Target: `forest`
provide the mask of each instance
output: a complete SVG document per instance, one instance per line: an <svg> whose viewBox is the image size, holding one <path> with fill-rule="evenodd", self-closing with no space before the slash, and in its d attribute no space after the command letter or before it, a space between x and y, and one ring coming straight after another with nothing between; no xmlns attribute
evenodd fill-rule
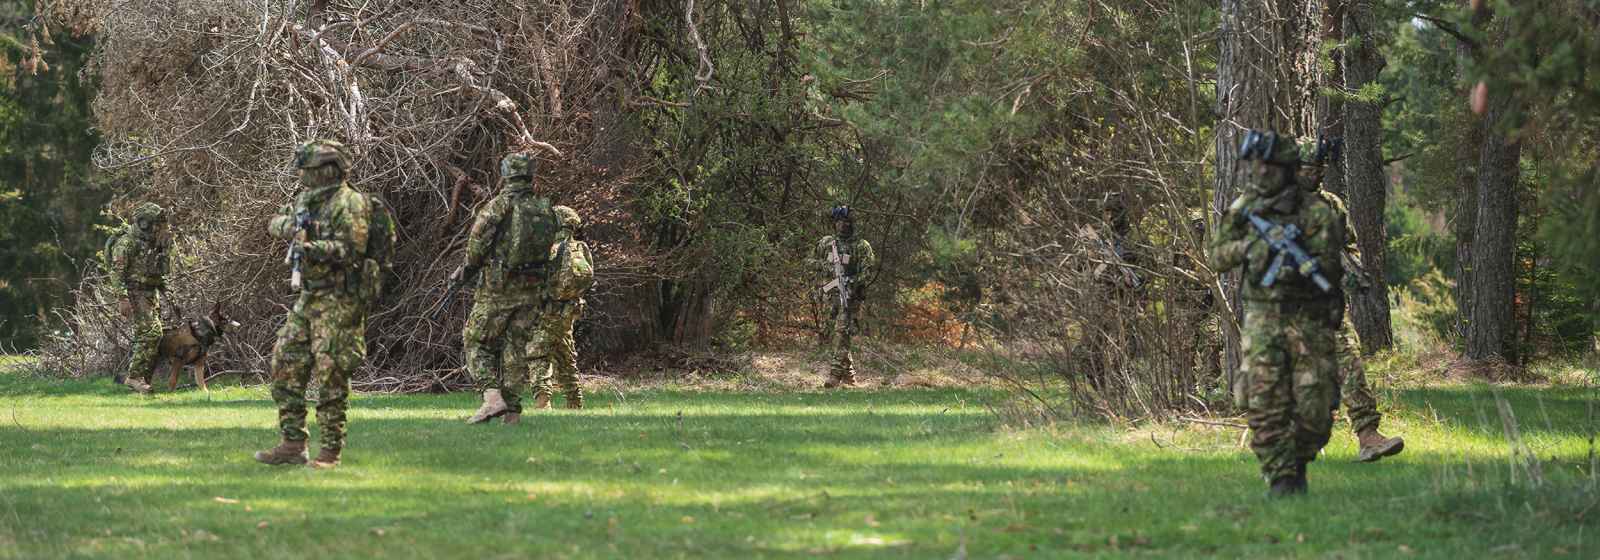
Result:
<svg viewBox="0 0 1600 560"><path fill-rule="evenodd" d="M371 391L432 391L463 387L459 332L467 304L444 297L474 209L497 191L496 161L507 151L534 151L542 162L538 188L585 216L600 279L577 337L588 365L780 346L813 337L821 313L813 292L823 280L808 259L832 205L849 204L882 261L862 320L868 337L893 343L981 349L1014 377L1071 384L1077 409L1110 416L1164 416L1210 401L1238 362L1236 281L1205 266L1204 248L1219 213L1241 189L1237 147L1245 129L1344 138L1344 157L1329 170L1327 188L1346 196L1369 267L1384 272L1352 308L1366 353L1395 349L1450 355L1452 367L1494 379L1517 377L1529 362L1594 355L1600 315L1600 116L1600 5L1590 2L1283 0L1162 1L534 0L447 3L235 0L6 0L0 7L0 334L9 352L32 352L62 376L96 376L119 367L127 352L99 286L101 243L139 201L168 207L177 241L171 313L225 302L245 328L219 351L220 369L259 380L283 306L292 298L279 248L262 224L296 189L287 161L296 143L328 136L356 151L355 187L384 197L401 222L395 277L372 321L369 358L356 386Z"/></svg>

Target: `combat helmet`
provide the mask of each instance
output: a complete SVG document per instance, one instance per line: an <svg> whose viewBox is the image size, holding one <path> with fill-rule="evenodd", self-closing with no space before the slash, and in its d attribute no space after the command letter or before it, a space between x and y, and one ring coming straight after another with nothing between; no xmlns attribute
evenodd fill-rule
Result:
<svg viewBox="0 0 1600 560"><path fill-rule="evenodd" d="M348 151L342 143L332 140L322 139L304 143L297 148L294 161L294 167L301 169L313 169L329 164L335 165L342 171L347 173L351 170L352 164Z"/></svg>
<svg viewBox="0 0 1600 560"><path fill-rule="evenodd" d="M578 213L570 207L557 205L552 208L557 217L560 225L560 229L576 232L580 230L582 226L582 220Z"/></svg>
<svg viewBox="0 0 1600 560"><path fill-rule="evenodd" d="M136 225L142 229L148 229L153 225L166 222L166 217L164 209L160 206L152 202L144 202L135 208L132 214L132 218Z"/></svg>
<svg viewBox="0 0 1600 560"><path fill-rule="evenodd" d="M533 157L525 153L511 153L503 157L501 161L501 175L503 179L521 178L531 181L537 170L537 162Z"/></svg>
<svg viewBox="0 0 1600 560"><path fill-rule="evenodd" d="M1247 132L1241 144L1239 156L1240 160L1257 160L1269 164L1293 167L1301 163L1301 147L1295 138L1278 134L1277 132L1252 130Z"/></svg>
<svg viewBox="0 0 1600 560"><path fill-rule="evenodd" d="M831 208L830 215L832 220L853 223L853 216L850 208L846 205L838 205Z"/></svg>

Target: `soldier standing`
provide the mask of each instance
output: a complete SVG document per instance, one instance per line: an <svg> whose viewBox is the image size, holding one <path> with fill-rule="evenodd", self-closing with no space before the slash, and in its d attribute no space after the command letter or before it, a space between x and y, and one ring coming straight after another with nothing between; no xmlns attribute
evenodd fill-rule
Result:
<svg viewBox="0 0 1600 560"><path fill-rule="evenodd" d="M574 209L557 205L554 209L561 223L556 242L551 245L550 276L537 331L528 346L531 355L536 397L547 406L550 399L552 376L565 395L565 406L569 409L583 409L583 392L578 380L575 340L573 331L575 322L582 314L585 304L583 296L594 282L592 259L587 244L581 240L581 219Z"/></svg>
<svg viewBox="0 0 1600 560"><path fill-rule="evenodd" d="M322 446L311 466L315 468L337 467L345 442L350 376L365 358L366 307L363 295L365 275L359 272L368 260L370 200L350 186L346 178L353 165L342 143L320 139L300 146L294 160L303 189L292 204L285 205L269 223L269 234L290 242L291 284L300 294L277 335L272 362L272 395L277 404L282 442L272 449L255 452L254 459L265 464L306 464L306 388L313 374L321 381L321 393L316 408Z"/></svg>
<svg viewBox="0 0 1600 560"><path fill-rule="evenodd" d="M1296 179L1301 160L1298 146L1291 138L1253 131L1246 136L1240 159L1251 162L1253 177L1250 189L1234 201L1221 220L1210 259L1218 272L1243 268L1240 293L1244 309L1243 340L1244 361L1239 374L1247 401L1247 420L1253 434L1251 445L1270 484L1269 497L1280 497L1307 492L1306 467L1330 438L1338 366L1335 359L1336 335L1342 318L1343 302L1339 287L1343 276L1340 252L1345 243L1344 219L1326 201L1301 187Z"/></svg>
<svg viewBox="0 0 1600 560"><path fill-rule="evenodd" d="M817 258L823 271L832 280L822 288L821 294L830 307L828 320L823 326L822 341L825 345L832 343L836 354L830 368L830 376L823 387L830 388L856 385L856 380L851 351L851 339L857 327L859 309L875 269L876 259L870 243L856 236L852 211L846 206L832 208L831 215L836 234L823 237L817 245Z"/></svg>
<svg viewBox="0 0 1600 560"><path fill-rule="evenodd" d="M481 423L500 416L505 424L518 424L522 410L522 396L527 390L534 362L527 349L537 330L551 243L560 225L548 198L532 192L536 161L528 154L514 153L501 158L502 192L479 210L471 230L465 264L451 277L455 282L482 274L463 334L468 370L483 392L483 404L466 422ZM548 394L535 396L534 408L549 408Z"/></svg>
<svg viewBox="0 0 1600 560"><path fill-rule="evenodd" d="M168 233L168 222L163 209L157 204L145 202L133 211L133 222L127 225L125 230L109 241L105 256L111 290L118 297L120 313L130 320L128 335L131 345L131 358L125 373L120 381L139 393L148 393L151 389L149 379L153 372L163 331L160 315L160 299L166 289L165 279L170 267L170 237Z"/></svg>
<svg viewBox="0 0 1600 560"><path fill-rule="evenodd" d="M1401 452L1404 447L1404 438L1384 436L1379 430L1381 415L1377 409L1376 400L1367 382L1358 334L1351 320L1353 296L1371 289L1371 280L1364 266L1357 241L1357 234L1343 200L1336 194L1323 188L1323 168L1319 165L1308 166L1299 177L1304 186L1308 186L1336 210L1344 222L1347 235L1341 256L1345 272L1344 291L1346 295L1346 306L1337 342L1341 397L1359 446L1358 458L1359 462L1372 462Z"/></svg>

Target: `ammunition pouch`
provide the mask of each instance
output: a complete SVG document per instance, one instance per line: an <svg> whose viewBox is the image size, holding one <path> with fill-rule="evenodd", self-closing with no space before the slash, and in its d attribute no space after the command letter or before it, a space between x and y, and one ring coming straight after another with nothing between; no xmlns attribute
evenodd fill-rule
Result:
<svg viewBox="0 0 1600 560"><path fill-rule="evenodd" d="M516 266L509 266L502 261L492 260L483 268L482 275L483 286L495 289L510 287L526 287L544 283L548 275L546 262L527 263Z"/></svg>

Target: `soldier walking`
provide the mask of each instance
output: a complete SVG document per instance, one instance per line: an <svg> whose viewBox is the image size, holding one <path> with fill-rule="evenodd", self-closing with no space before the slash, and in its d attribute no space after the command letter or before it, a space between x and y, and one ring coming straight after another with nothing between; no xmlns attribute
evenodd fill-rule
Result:
<svg viewBox="0 0 1600 560"><path fill-rule="evenodd" d="M163 331L160 315L160 300L166 289L165 279L170 267L170 237L165 212L159 205L147 202L138 206L125 230L108 242L105 259L111 291L117 297L119 313L130 320L127 334L131 344L131 359L125 372L119 381L138 393L148 393Z"/></svg>
<svg viewBox="0 0 1600 560"><path fill-rule="evenodd" d="M457 282L479 276L474 302L462 335L467 358L467 368L483 394L483 402L467 423L483 423L500 416L505 424L517 424L523 411L522 397L528 390L531 375L538 375L530 348L540 328L540 307L545 294L550 248L561 224L548 198L532 192L536 161L528 154L514 153L501 158L502 191L478 212L471 230L464 264L451 278ZM535 395L534 408L549 408L549 394Z"/></svg>
<svg viewBox="0 0 1600 560"><path fill-rule="evenodd" d="M552 378L565 394L565 408L582 409L584 401L582 388L578 380L574 326L576 320L582 315L585 305L583 296L594 282L592 258L586 243L581 240L581 219L574 209L564 206L554 206L561 225L555 242L551 247L550 280L545 294L538 328L528 344L528 353L533 356L532 367L535 398L549 406Z"/></svg>
<svg viewBox="0 0 1600 560"><path fill-rule="evenodd" d="M318 469L338 466L345 443L350 376L365 359L366 306L363 267L368 264L369 218L372 203L346 181L353 164L343 144L329 140L318 140L300 146L294 160L303 190L293 203L284 206L268 225L269 234L290 241L291 284L300 294L277 334L272 361L272 395L278 406L280 445L254 454L255 460L269 465L307 463L306 388L313 374L322 382L316 413L321 432L321 449L310 465Z"/></svg>
<svg viewBox="0 0 1600 560"><path fill-rule="evenodd" d="M1252 130L1241 149L1241 160L1250 162L1253 178L1249 189L1232 203L1220 222L1210 259L1218 272L1243 268L1240 293L1244 309L1243 340L1244 361L1238 373L1246 400L1247 420L1253 434L1251 443L1273 498L1306 493L1306 468L1329 439L1337 380L1336 337L1344 309L1340 285L1344 273L1340 255L1346 236L1344 219L1325 200L1301 186L1296 179L1301 162L1299 148L1291 138Z"/></svg>
<svg viewBox="0 0 1600 560"><path fill-rule="evenodd" d="M875 269L876 259L870 243L856 236L853 215L848 206L837 206L830 211L836 234L823 237L818 243L816 256L821 269L831 281L822 288L820 295L827 301L830 311L821 336L824 345L832 344L835 356L830 368L830 375L823 388L851 387L856 384L856 374L851 353L853 336L857 327L859 309Z"/></svg>
<svg viewBox="0 0 1600 560"><path fill-rule="evenodd" d="M1358 332L1351 321L1354 295L1372 289L1370 277L1364 265L1357 241L1358 236L1343 200L1336 194L1323 188L1323 169L1320 158L1314 158L1314 164L1307 166L1300 175L1301 182L1315 192L1337 212L1345 224L1346 242L1341 254L1345 273L1344 290L1346 302L1337 342L1341 399L1358 442L1358 461L1371 462L1400 453L1404 447L1404 438L1384 436L1379 430L1381 415L1366 378ZM1319 145L1319 153L1329 150Z"/></svg>

